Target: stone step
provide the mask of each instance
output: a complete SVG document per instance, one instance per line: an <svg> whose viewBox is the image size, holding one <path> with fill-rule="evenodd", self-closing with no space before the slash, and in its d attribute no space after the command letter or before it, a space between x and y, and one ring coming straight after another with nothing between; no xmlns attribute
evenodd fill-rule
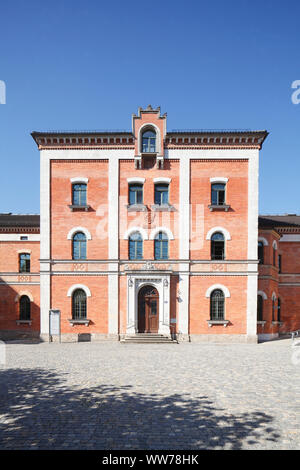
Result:
<svg viewBox="0 0 300 470"><path fill-rule="evenodd" d="M129 335L124 337L120 342L123 343L132 343L130 344L136 343L143 344L141 343L147 344L151 343L152 345L153 343L160 344L170 344L170 343L174 344L178 344L177 340L171 340L173 339L169 336L164 335L160 334L137 334L135 335Z"/></svg>

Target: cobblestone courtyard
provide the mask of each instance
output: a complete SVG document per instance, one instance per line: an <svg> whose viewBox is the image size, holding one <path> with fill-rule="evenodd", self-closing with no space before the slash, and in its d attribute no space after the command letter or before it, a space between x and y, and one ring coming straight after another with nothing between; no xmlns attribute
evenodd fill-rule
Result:
<svg viewBox="0 0 300 470"><path fill-rule="evenodd" d="M291 339L256 345L195 344L123 345L118 343L36 344L6 344L7 366L0 368L0 449L239 449L300 449L300 366L292 363Z"/></svg>

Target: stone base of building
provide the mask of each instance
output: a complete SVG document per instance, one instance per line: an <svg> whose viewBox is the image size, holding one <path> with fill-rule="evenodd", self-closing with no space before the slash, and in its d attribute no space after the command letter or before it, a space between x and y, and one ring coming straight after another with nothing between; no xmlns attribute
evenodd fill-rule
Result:
<svg viewBox="0 0 300 470"><path fill-rule="evenodd" d="M269 341L280 338L279 337L279 333L272 333L268 334L259 334L258 337L258 341L261 342Z"/></svg>
<svg viewBox="0 0 300 470"><path fill-rule="evenodd" d="M0 340L4 341L23 340L39 340L39 332L37 332L29 331L29 332L17 330L1 330L0 333Z"/></svg>
<svg viewBox="0 0 300 470"><path fill-rule="evenodd" d="M200 335L190 335L189 337L191 342L199 342L222 343L250 343L255 344L259 341L257 335L243 335L235 334L237 335L223 334L211 334L207 335L203 334L198 334Z"/></svg>
<svg viewBox="0 0 300 470"><path fill-rule="evenodd" d="M72 333L68 334L61 334L61 339L58 335L52 336L50 339L48 334L40 334L40 340L43 342L59 342L60 339L62 343L66 343L89 342L95 342L112 341L116 341L119 339L119 335L113 334L86 333Z"/></svg>

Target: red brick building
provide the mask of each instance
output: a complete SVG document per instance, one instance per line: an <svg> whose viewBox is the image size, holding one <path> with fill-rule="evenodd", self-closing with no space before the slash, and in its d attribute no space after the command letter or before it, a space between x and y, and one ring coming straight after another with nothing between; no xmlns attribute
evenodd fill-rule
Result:
<svg viewBox="0 0 300 470"><path fill-rule="evenodd" d="M127 339L140 334L176 335L180 340L229 341L256 342L259 334L264 339L272 338L281 331L300 327L297 317L297 268L292 255L296 241L297 221L275 221L269 217L260 218L261 229L258 234L258 180L259 152L267 135L267 131L167 131L167 115L149 106L132 116L132 132L89 132L65 133L33 132L33 137L40 151L41 175L41 203L40 228L36 216L18 216L0 215L1 282L0 289L0 329L3 335L33 333L47 340L49 333L49 309L61 310L61 327L63 340L77 341L82 334L93 339ZM288 276L278 272L278 254L285 270ZM274 267L272 247L276 247ZM258 264L263 252L263 263ZM39 227L41 234L39 248Z"/></svg>

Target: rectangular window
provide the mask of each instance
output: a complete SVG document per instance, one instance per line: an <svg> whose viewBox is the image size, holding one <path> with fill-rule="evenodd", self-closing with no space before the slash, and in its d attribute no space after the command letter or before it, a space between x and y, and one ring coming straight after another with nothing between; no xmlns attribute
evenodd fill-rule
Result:
<svg viewBox="0 0 300 470"><path fill-rule="evenodd" d="M23 272L22 273L26 272L30 272L30 254L23 253L19 255L19 272Z"/></svg>
<svg viewBox="0 0 300 470"><path fill-rule="evenodd" d="M154 201L156 205L161 205L168 204L169 202L169 185L167 184L156 184L155 186L155 190Z"/></svg>
<svg viewBox="0 0 300 470"><path fill-rule="evenodd" d="M72 189L72 204L78 206L83 206L87 204L87 185L85 184L73 184Z"/></svg>
<svg viewBox="0 0 300 470"><path fill-rule="evenodd" d="M132 205L139 204L143 204L143 185L139 184L133 184L135 185L130 185L129 190L129 204Z"/></svg>
<svg viewBox="0 0 300 470"><path fill-rule="evenodd" d="M225 184L218 183L220 184L212 184L211 187L211 204L214 205L224 205L225 203Z"/></svg>

